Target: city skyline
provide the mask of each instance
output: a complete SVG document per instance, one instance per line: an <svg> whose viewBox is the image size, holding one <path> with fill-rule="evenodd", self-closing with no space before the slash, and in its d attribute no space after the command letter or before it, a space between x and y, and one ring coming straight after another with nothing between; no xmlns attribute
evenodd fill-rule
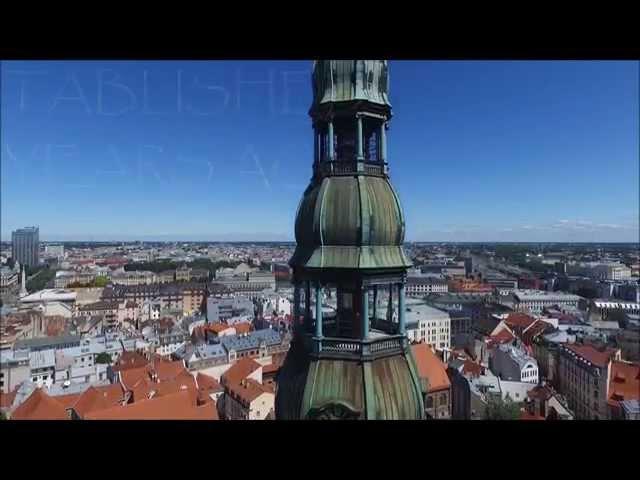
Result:
<svg viewBox="0 0 640 480"><path fill-rule="evenodd" d="M311 100L309 81L311 62L2 62L2 241L10 240L11 231L31 224L40 226L42 240L292 241L295 211L311 171L312 144L307 113ZM638 62L462 62L392 61L390 84L395 115L388 143L391 175L406 213L407 241L638 242Z"/></svg>

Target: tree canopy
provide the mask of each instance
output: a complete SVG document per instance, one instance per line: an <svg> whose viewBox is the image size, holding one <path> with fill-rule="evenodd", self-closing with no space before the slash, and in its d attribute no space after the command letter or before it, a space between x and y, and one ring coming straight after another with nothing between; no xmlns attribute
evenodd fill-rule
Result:
<svg viewBox="0 0 640 480"><path fill-rule="evenodd" d="M490 399L487 403L485 411L485 419L490 420L516 420L520 418L521 413L519 404L507 398L506 400L498 399Z"/></svg>
<svg viewBox="0 0 640 480"><path fill-rule="evenodd" d="M110 364L112 360L110 354L106 352L101 352L96 356L95 363L106 364Z"/></svg>

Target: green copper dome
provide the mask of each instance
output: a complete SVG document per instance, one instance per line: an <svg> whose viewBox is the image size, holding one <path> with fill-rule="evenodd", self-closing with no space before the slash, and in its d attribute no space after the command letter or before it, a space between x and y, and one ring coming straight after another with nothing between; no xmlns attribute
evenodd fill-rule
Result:
<svg viewBox="0 0 640 480"><path fill-rule="evenodd" d="M404 355L387 356L368 362L361 362L338 359L314 359L305 354L299 344L293 343L286 359L278 375L278 394L276 398L276 418L281 419L324 419L328 418L354 420L405 420L422 418L423 406L421 395L421 387L413 357L409 351Z"/></svg>
<svg viewBox="0 0 640 480"><path fill-rule="evenodd" d="M391 108L388 96L389 79L388 81L388 65L386 60L319 60L314 63L313 71L314 107L332 102L365 101Z"/></svg>
<svg viewBox="0 0 640 480"><path fill-rule="evenodd" d="M404 219L398 197L386 177L360 175L356 176L332 176L326 177L308 187L299 206L295 226L297 248L290 262L292 266L312 268L401 268L412 265L401 248L404 238Z"/></svg>
<svg viewBox="0 0 640 480"><path fill-rule="evenodd" d="M390 182L386 145L388 124L392 114L388 96L388 66L386 60L324 60L313 63L313 103L309 111L313 128L313 174L298 207L295 224L296 249L289 263L293 270L292 342L284 363L277 375L275 413L277 419L425 419L423 391L406 334L406 272L411 263L403 251L405 220L398 196Z"/></svg>

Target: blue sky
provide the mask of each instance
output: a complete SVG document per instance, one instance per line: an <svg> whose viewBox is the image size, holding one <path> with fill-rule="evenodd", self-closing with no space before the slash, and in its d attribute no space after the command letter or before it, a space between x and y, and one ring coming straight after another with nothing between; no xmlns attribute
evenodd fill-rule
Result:
<svg viewBox="0 0 640 480"><path fill-rule="evenodd" d="M11 229L39 224L42 240L94 239L292 240L295 211L311 174L312 152L311 122L306 113L311 102L310 61L112 62L30 62L2 62L1 149L2 240L10 238ZM639 193L638 62L524 61L491 62L469 61L390 61L390 93L394 114L387 142L392 179L404 205L409 241L638 241Z"/></svg>

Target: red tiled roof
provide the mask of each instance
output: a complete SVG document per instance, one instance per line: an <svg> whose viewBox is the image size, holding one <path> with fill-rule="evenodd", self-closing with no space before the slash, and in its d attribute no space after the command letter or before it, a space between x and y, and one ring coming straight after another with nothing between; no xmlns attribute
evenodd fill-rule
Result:
<svg viewBox="0 0 640 480"><path fill-rule="evenodd" d="M230 329L232 327L224 323L214 323L206 326L205 328L214 333L219 334L225 331Z"/></svg>
<svg viewBox="0 0 640 480"><path fill-rule="evenodd" d="M0 408L8 408L12 405L14 400L17 393L17 389L14 390L14 391L7 393L0 392Z"/></svg>
<svg viewBox="0 0 640 480"><path fill-rule="evenodd" d="M609 385L609 403L626 400L640 400L640 364L615 361L612 362L611 375Z"/></svg>
<svg viewBox="0 0 640 480"><path fill-rule="evenodd" d="M226 385L229 383L238 383L260 368L262 368L262 366L252 359L247 357L245 357L238 361L227 370L221 377L221 384Z"/></svg>
<svg viewBox="0 0 640 480"><path fill-rule="evenodd" d="M531 325L536 319L524 313L518 312L514 313L510 313L505 320L506 324L513 328L518 327L524 329Z"/></svg>
<svg viewBox="0 0 640 480"><path fill-rule="evenodd" d="M249 377L236 382L227 384L227 387L233 398L238 398L246 405L250 404L250 403L264 393L273 393L273 390Z"/></svg>
<svg viewBox="0 0 640 480"><path fill-rule="evenodd" d="M593 364L604 369L615 353L615 350L609 349L603 351L597 350L594 346L586 344L583 345L579 344L567 344L565 347L576 354L584 358Z"/></svg>
<svg viewBox="0 0 640 480"><path fill-rule="evenodd" d="M280 368L281 365L272 363L272 364L267 365L263 366L263 375L268 374L266 375L271 374L277 372Z"/></svg>
<svg viewBox="0 0 640 480"><path fill-rule="evenodd" d="M463 375L470 374L475 377L479 377L482 373L482 369L481 365L470 360L465 360L462 367L461 372Z"/></svg>
<svg viewBox="0 0 640 480"><path fill-rule="evenodd" d="M89 420L218 420L215 402L211 402L198 406L190 392L186 391L178 392L141 401L123 406L114 407L107 409L89 413L85 418Z"/></svg>
<svg viewBox="0 0 640 480"><path fill-rule="evenodd" d="M428 379L429 388L428 391L431 392L450 388L451 385L446 372L446 367L442 361L433 352L428 344L424 343L420 343L412 345L412 350L417 366L419 377Z"/></svg>
<svg viewBox="0 0 640 480"><path fill-rule="evenodd" d="M503 328L500 332L495 335L491 336L488 343L492 345L509 343L515 339L515 337L507 328Z"/></svg>
<svg viewBox="0 0 640 480"><path fill-rule="evenodd" d="M251 324L247 322L239 322L232 325L235 329L237 334L249 333L251 330Z"/></svg>
<svg viewBox="0 0 640 480"><path fill-rule="evenodd" d="M162 381L172 379L174 379L184 372L186 371L183 363L180 359L179 361L167 362L163 361L159 362L154 362L153 368L158 377L158 381Z"/></svg>
<svg viewBox="0 0 640 480"><path fill-rule="evenodd" d="M80 397L82 395L75 393L77 394L58 395L60 396L51 397L53 398L60 403L66 408L64 409L70 409Z"/></svg>
<svg viewBox="0 0 640 480"><path fill-rule="evenodd" d="M208 375L203 374L199 372L196 377L197 384L199 390L204 390L210 392L221 391L223 389L219 382L214 378Z"/></svg>
<svg viewBox="0 0 640 480"><path fill-rule="evenodd" d="M121 371L129 369L134 369L142 367L148 364L149 360L139 353L138 352L124 351L114 366L112 371Z"/></svg>
<svg viewBox="0 0 640 480"><path fill-rule="evenodd" d="M131 390L140 385L145 383L145 380L150 380L151 371L151 367L148 365L136 368L132 368L120 371L120 376L121 382L125 389Z"/></svg>
<svg viewBox="0 0 640 480"><path fill-rule="evenodd" d="M40 388L36 388L32 394L11 414L11 419L16 420L66 420L69 418L64 405L48 395Z"/></svg>
<svg viewBox="0 0 640 480"><path fill-rule="evenodd" d="M124 396L124 392L120 383L111 385L96 387L91 386L80 395L77 401L73 404L72 408L80 418L84 418L87 413L109 408L119 404L123 401Z"/></svg>

